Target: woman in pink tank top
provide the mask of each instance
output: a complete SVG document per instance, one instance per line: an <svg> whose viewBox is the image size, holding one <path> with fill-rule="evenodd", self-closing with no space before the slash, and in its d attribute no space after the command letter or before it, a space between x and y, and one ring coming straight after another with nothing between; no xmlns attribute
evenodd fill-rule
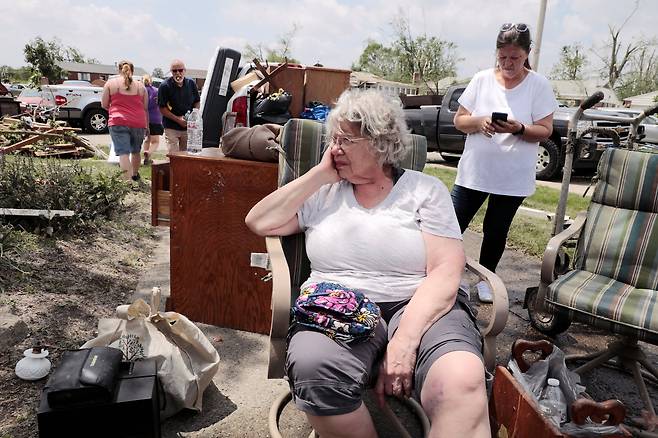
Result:
<svg viewBox="0 0 658 438"><path fill-rule="evenodd" d="M141 82L133 80L134 66L130 61L120 61L119 67L120 76L109 80L104 86L101 104L103 108L107 109L109 114L109 131L115 152L119 157L119 163L125 178L139 181L139 174L141 146L145 136L148 125L148 96L144 86Z"/></svg>

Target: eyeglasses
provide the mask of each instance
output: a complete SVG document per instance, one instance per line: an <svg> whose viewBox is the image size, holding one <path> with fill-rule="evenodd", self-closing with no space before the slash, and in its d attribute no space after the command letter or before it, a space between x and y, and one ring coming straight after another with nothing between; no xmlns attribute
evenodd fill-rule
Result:
<svg viewBox="0 0 658 438"><path fill-rule="evenodd" d="M185 71L184 67L179 69L171 69L171 72L174 73L181 73Z"/></svg>
<svg viewBox="0 0 658 438"><path fill-rule="evenodd" d="M329 139L331 143L343 148L344 146L349 147L365 139L364 137L352 137L354 138L343 136L333 136Z"/></svg>
<svg viewBox="0 0 658 438"><path fill-rule="evenodd" d="M528 31L529 29L527 25L523 23L505 23L501 26L500 30L501 32L505 32L514 29L517 31L522 33Z"/></svg>

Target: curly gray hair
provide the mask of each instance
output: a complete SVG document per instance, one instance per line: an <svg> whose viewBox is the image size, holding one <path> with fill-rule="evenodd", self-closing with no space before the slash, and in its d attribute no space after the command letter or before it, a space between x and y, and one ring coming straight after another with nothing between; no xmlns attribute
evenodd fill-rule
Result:
<svg viewBox="0 0 658 438"><path fill-rule="evenodd" d="M376 154L381 164L395 166L400 164L410 149L411 141L410 131L407 126L402 108L401 103L381 92L376 90L360 90L356 89L343 92L327 118L327 127L328 139L336 133L341 133L340 122L347 122L359 124L361 134L370 140Z"/></svg>

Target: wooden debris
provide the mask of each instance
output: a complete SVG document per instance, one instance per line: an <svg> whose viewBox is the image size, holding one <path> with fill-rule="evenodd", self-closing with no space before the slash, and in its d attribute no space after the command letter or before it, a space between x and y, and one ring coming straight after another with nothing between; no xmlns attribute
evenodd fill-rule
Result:
<svg viewBox="0 0 658 438"><path fill-rule="evenodd" d="M34 122L27 123L21 120L5 116L0 122L0 137L9 135L22 137L21 139L5 146L0 146L0 155L16 152L41 157L49 157L54 156L61 157L82 158L96 156L107 160L107 156L103 151L83 137L76 135L80 128L74 128L63 125L59 122L54 126L42 123ZM51 139L44 143L45 139Z"/></svg>
<svg viewBox="0 0 658 438"><path fill-rule="evenodd" d="M0 208L0 215L22 216L43 217L49 219L56 217L68 217L72 216L76 213L71 210L61 210L39 209L27 209L5 208Z"/></svg>

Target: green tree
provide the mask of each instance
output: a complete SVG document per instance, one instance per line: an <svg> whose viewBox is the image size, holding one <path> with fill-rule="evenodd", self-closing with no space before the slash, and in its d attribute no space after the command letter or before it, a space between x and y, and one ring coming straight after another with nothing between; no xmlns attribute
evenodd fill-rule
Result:
<svg viewBox="0 0 658 438"><path fill-rule="evenodd" d="M31 69L27 66L16 68L6 65L2 65L0 68L0 78L2 82L8 82L12 83L17 82L27 82L31 75Z"/></svg>
<svg viewBox="0 0 658 438"><path fill-rule="evenodd" d="M94 58L88 58L83 55L77 48L70 46L66 47L60 47L61 57L62 55L62 60L70 62L84 63L93 64L99 64L100 62Z"/></svg>
<svg viewBox="0 0 658 438"><path fill-rule="evenodd" d="M24 48L25 59L28 64L30 64L32 73L29 81L34 85L38 85L41 77L47 77L50 83L57 82L65 75L65 71L58 66L56 62L63 61L85 63L99 63L99 61L93 58L87 58L77 49L71 46L64 46L59 39L55 38L50 41L46 41L39 36L27 43Z"/></svg>
<svg viewBox="0 0 658 438"><path fill-rule="evenodd" d="M30 81L34 86L39 85L40 77L47 77L50 83L58 81L63 77L65 72L57 64L58 61L62 61L61 47L57 40L49 41L44 41L41 37L37 37L24 46L25 61L32 67L32 74Z"/></svg>
<svg viewBox="0 0 658 438"><path fill-rule="evenodd" d="M554 65L550 76L552 79L567 80L573 80L582 79L583 70L588 64L587 56L583 53L582 46L578 43L575 44L563 46L561 50L560 60Z"/></svg>
<svg viewBox="0 0 658 438"><path fill-rule="evenodd" d="M354 65L355 69L370 72L389 80L411 83L419 82L424 84L431 93L439 93L438 82L443 78L456 75L456 64L462 59L457 56L457 46L452 42L424 34L413 37L407 18L399 18L391 23L394 33L394 40L390 46L386 46L376 41L370 40L359 58L358 63Z"/></svg>
<svg viewBox="0 0 658 438"><path fill-rule="evenodd" d="M277 62L283 62L286 60L292 63L299 63L300 61L292 57L291 46L294 38L300 27L297 23L293 23L292 28L287 32L278 37L277 42L274 46L266 46L262 43L258 43L254 45L248 44L245 46L244 53L244 57L249 60L256 58L262 61Z"/></svg>
<svg viewBox="0 0 658 438"><path fill-rule="evenodd" d="M152 77L163 78L165 77L165 74L162 68L158 67L157 67L155 68L154 68L151 75Z"/></svg>
<svg viewBox="0 0 658 438"><path fill-rule="evenodd" d="M615 87L617 81L622 75L624 70L634 53L642 46L643 42L639 41L631 42L627 44L623 44L620 34L626 24L639 8L639 0L636 0L634 8L619 27L615 27L609 24L609 39L602 48L593 51L599 57L603 64L601 72L601 76L606 82L606 87L612 89Z"/></svg>
<svg viewBox="0 0 658 438"><path fill-rule="evenodd" d="M391 78L397 76L398 66L398 59L393 49L385 46L378 42L373 40L368 40L367 45L356 63L352 65L352 70L359 71L365 71L384 78Z"/></svg>
<svg viewBox="0 0 658 438"><path fill-rule="evenodd" d="M616 92L620 98L647 93L658 89L658 56L653 45L647 45L638 50L629 62L629 71L620 78L617 82Z"/></svg>

